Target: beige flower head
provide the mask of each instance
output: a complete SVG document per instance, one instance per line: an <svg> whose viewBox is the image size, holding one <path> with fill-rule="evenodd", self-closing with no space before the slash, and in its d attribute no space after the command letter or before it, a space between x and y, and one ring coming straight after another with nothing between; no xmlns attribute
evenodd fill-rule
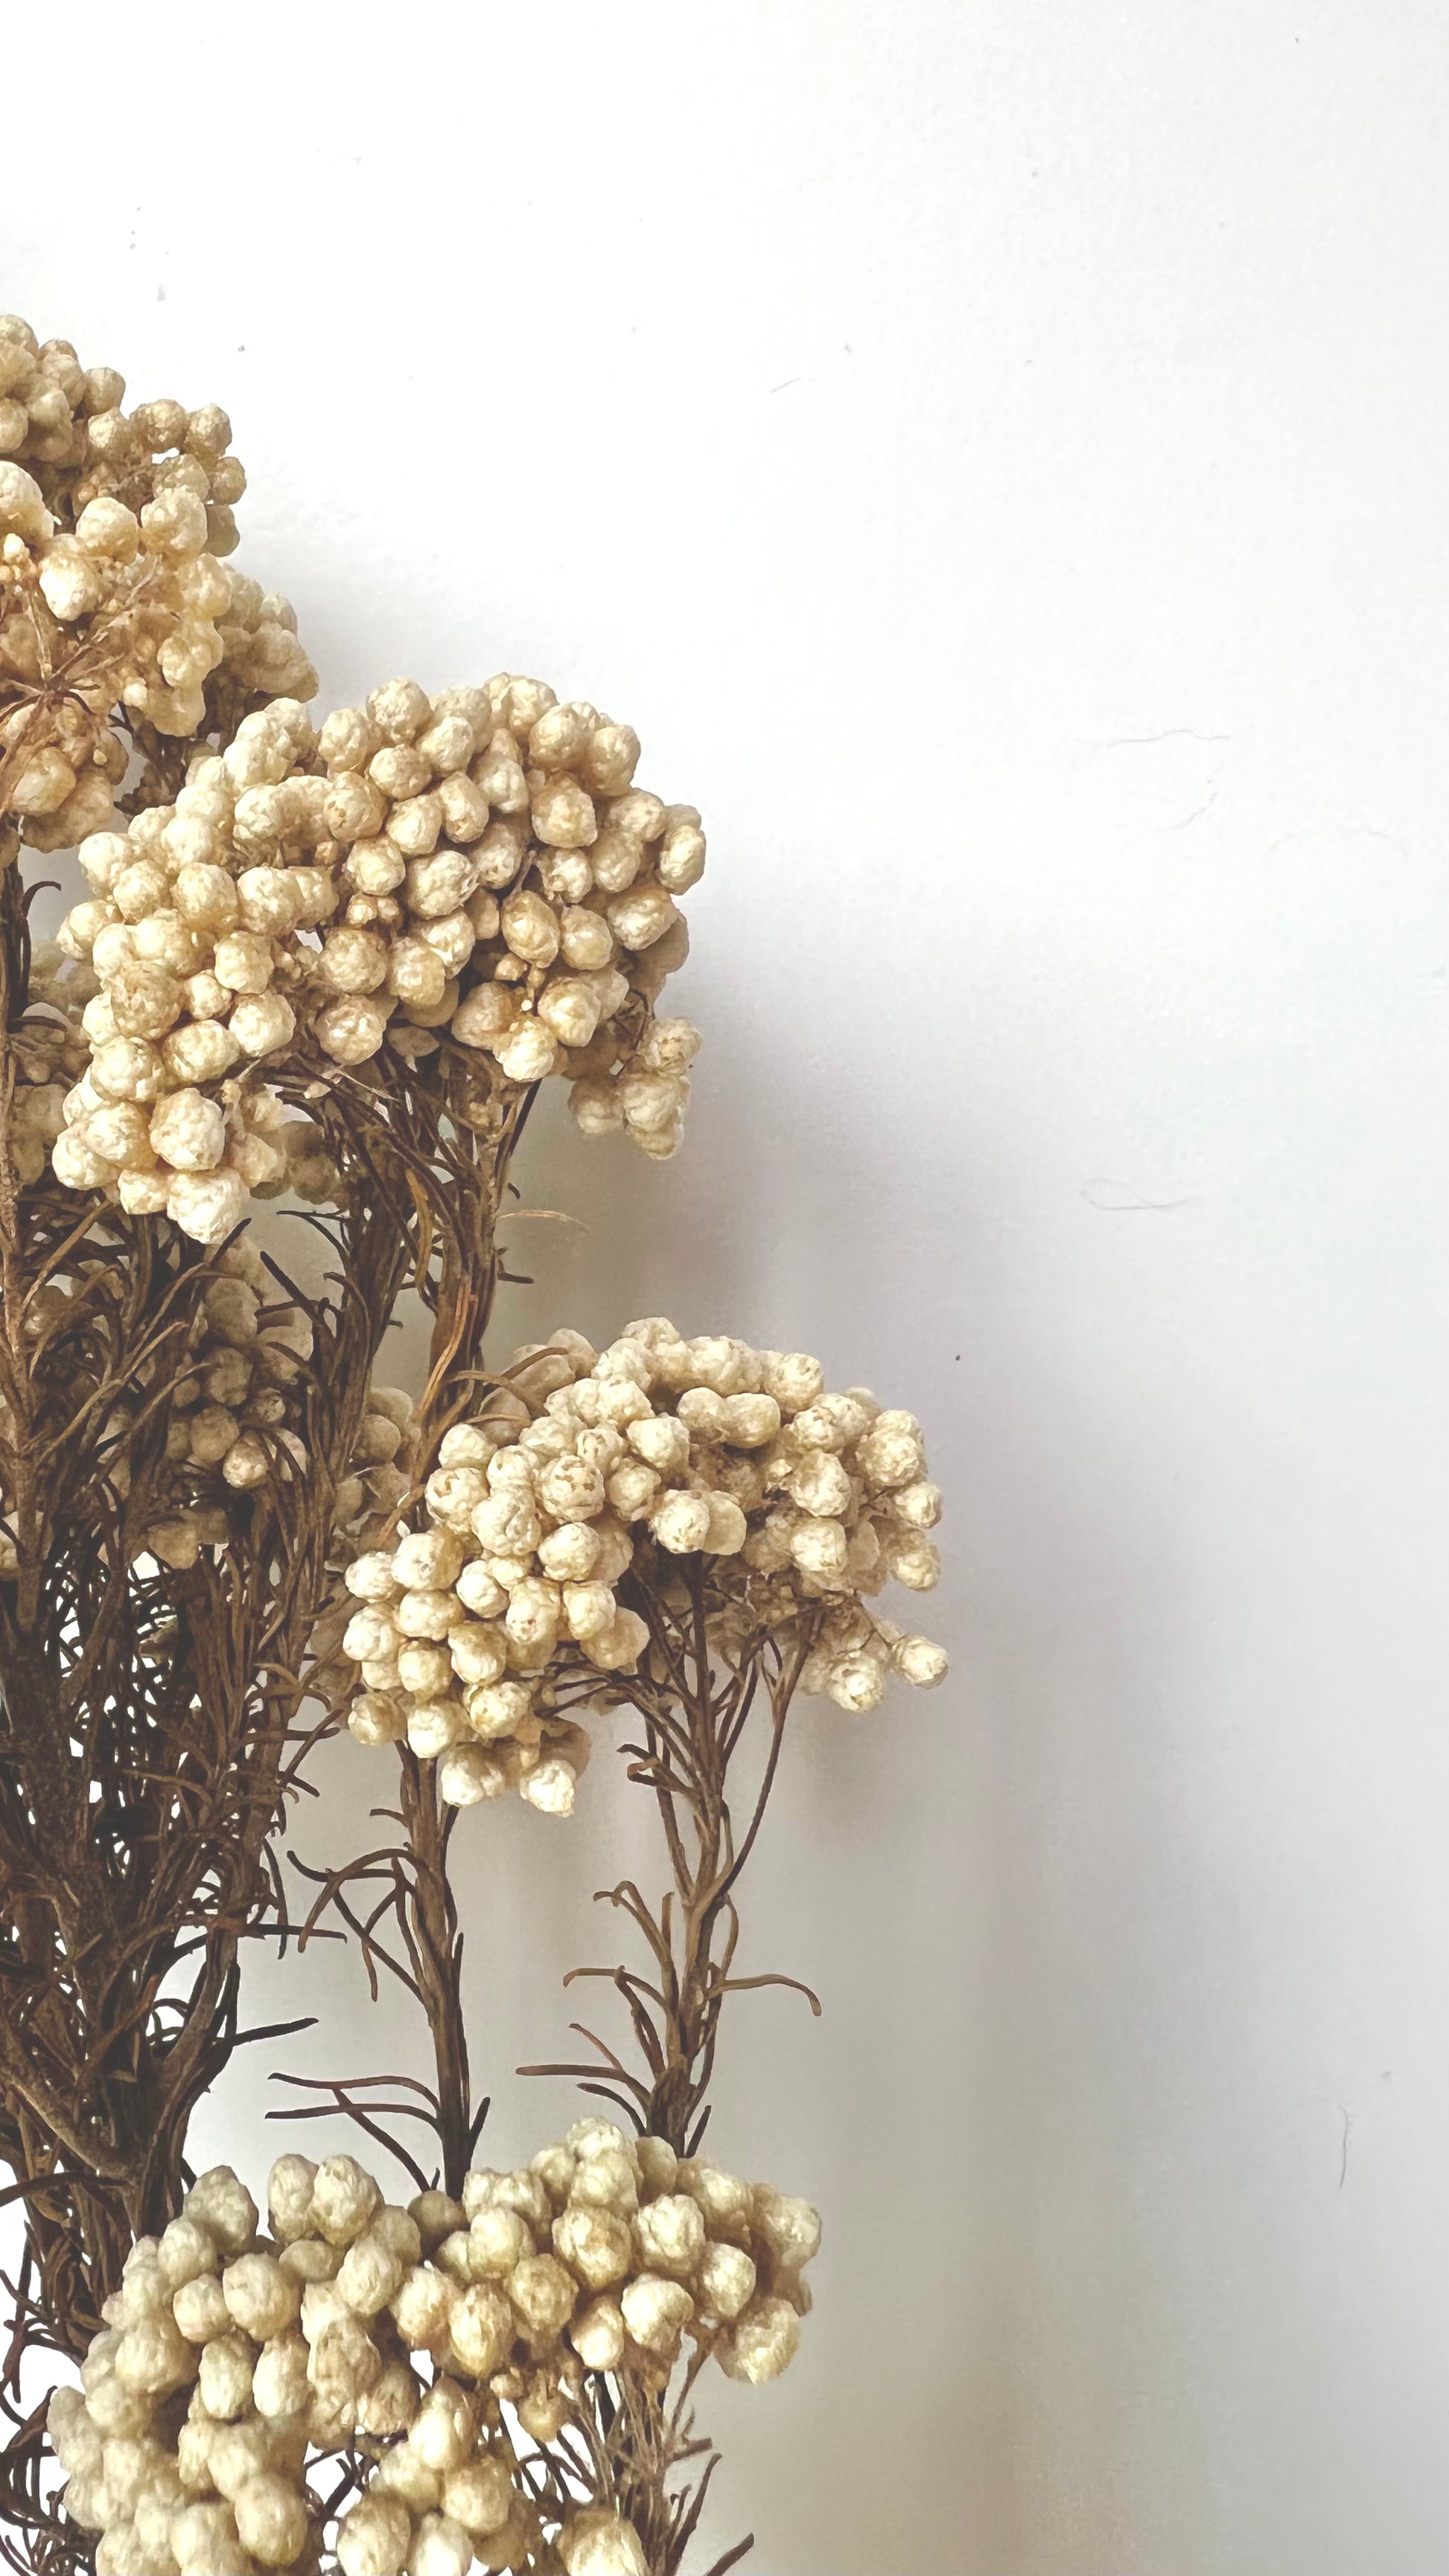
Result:
<svg viewBox="0 0 1449 2576"><path fill-rule="evenodd" d="M882 1619L870 1605L889 1579L918 1592L936 1583L939 1491L927 1481L920 1425L861 1390L829 1395L819 1363L806 1355L759 1351L730 1336L683 1337L663 1318L638 1322L601 1354L573 1331L518 1351L485 1413L445 1434L414 1525L354 1559L343 1579L354 1608L341 1643L360 1676L348 1723L361 1742L407 1741L418 1755L437 1760L444 1799L470 1805L514 1789L547 1813L568 1813L589 1738L563 1712L625 1682L650 1643L649 1600L677 1594L691 1560L699 1567L709 1631L725 1655L749 1655L768 1639L799 1658L801 1684L859 1712L878 1705L891 1674L928 1687L946 1673L942 1650Z"/></svg>
<svg viewBox="0 0 1449 2576"><path fill-rule="evenodd" d="M306 2564L328 2536L345 2576L466 2576L476 2551L488 2567L525 2567L545 2544L575 2576L639 2576L646 2564L633 2526L610 2507L582 2503L546 2521L530 2498L501 2410L506 2405L529 2442L547 2445L588 2412L590 2373L661 2391L690 2352L755 2385L778 2377L795 2355L821 2223L810 2205L589 2117L518 2170L470 2172L458 2201L435 2189L396 2207L352 2156L282 2156L271 2170L266 2228L251 2193L226 2166L203 2173L168 2228L134 2244L75 2386L56 2391L48 2418L70 2518L98 2536L99 2576L209 2576ZM368 2463L362 2493L328 2534L321 2463L346 2450Z"/></svg>
<svg viewBox="0 0 1449 2576"><path fill-rule="evenodd" d="M68 1097L51 1161L67 1187L105 1189L133 1214L164 1213L201 1242L223 1239L254 1199L292 1187L314 1200L342 1187L317 1126L281 1116L277 1086L285 1075L332 1081L363 1065L394 1078L448 1048L480 1098L561 1074L585 1133L623 1129L655 1158L677 1146L698 1034L686 1021L655 1016L655 999L688 944L676 900L704 864L697 816L630 787L636 738L585 708L559 708L542 684L506 678L429 700L413 682L393 682L314 729L300 701L280 697L244 718L225 753L200 752L176 801L84 838L78 856L91 890L61 926L60 947L97 979L84 1019L92 1062Z"/></svg>

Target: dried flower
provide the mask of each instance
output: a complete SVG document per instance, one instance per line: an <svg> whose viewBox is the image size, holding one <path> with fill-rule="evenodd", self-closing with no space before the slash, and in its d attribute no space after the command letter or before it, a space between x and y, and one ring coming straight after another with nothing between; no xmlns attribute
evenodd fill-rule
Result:
<svg viewBox="0 0 1449 2576"><path fill-rule="evenodd" d="M17 815L32 846L67 847L105 822L127 755L107 722L119 705L164 735L190 735L204 719L206 682L222 659L224 647L215 621L231 599L228 575L206 548L206 513L197 496L179 487L159 495L136 514L118 502L97 499L82 512L71 535L56 529L33 478L20 466L0 461L0 711L0 812Z"/></svg>
<svg viewBox="0 0 1449 2576"><path fill-rule="evenodd" d="M635 2527L607 2509L589 2508L572 2518L565 2528L558 2548L566 2576L648 2576L647 2564Z"/></svg>
<svg viewBox="0 0 1449 2576"><path fill-rule="evenodd" d="M649 1618L619 1598L633 1570L667 1598L678 1558L706 1560L710 1628L736 1656L766 1634L805 1653L801 1684L857 1711L878 1705L891 1672L928 1687L947 1669L941 1649L888 1623L865 1605L890 1576L917 1590L937 1580L936 1550L922 1532L940 1513L917 1423L861 1390L827 1395L820 1363L799 1354L762 1353L731 1337L684 1338L665 1319L648 1318L600 1354L573 1332L517 1351L490 1411L444 1435L418 1526L355 1558L343 1580L357 1607L341 1642L361 1675L348 1722L363 1742L409 1741L418 1754L441 1759L440 1788L450 1803L471 1804L513 1787L547 1812L567 1813L587 1739L560 1711L635 1665L649 1643Z"/></svg>
<svg viewBox="0 0 1449 2576"><path fill-rule="evenodd" d="M284 1073L366 1065L390 1039L410 1066L447 1041L475 1059L474 1086L486 1097L485 1055L512 1087L564 1073L585 1133L621 1125L656 1157L677 1145L697 1035L685 1021L654 1019L652 1003L687 943L673 900L703 864L696 816L629 789L624 772L638 744L588 710L557 708L541 684L504 678L428 701L414 683L394 682L314 731L300 703L283 697L243 719L228 750L196 759L174 805L150 805L124 832L93 832L79 852L93 894L69 913L59 939L70 957L90 960L100 988L85 1012L92 1064L69 1098L52 1160L67 1187L108 1189L133 1213L164 1212L203 1242L229 1233L253 1196L272 1195L301 1176L307 1197L323 1196L336 1173L310 1124L289 1151L275 1086ZM585 849L549 839L567 826L602 844L597 884ZM571 744L577 777L559 770L560 744ZM542 710L523 737L508 731L536 706ZM150 1114L117 1120L114 1105Z"/></svg>
<svg viewBox="0 0 1449 2576"><path fill-rule="evenodd" d="M137 513L166 489L187 490L206 507L208 550L218 557L232 552L237 540L232 508L245 490L245 472L230 451L231 425L224 411L213 404L190 410L172 400L153 401L124 413L125 379L109 366L83 369L72 344L59 338L41 342L18 316L0 316L0 455L19 461L36 480L46 506L64 525L72 526L92 500L112 498Z"/></svg>
<svg viewBox="0 0 1449 2576"><path fill-rule="evenodd" d="M125 731L141 739L222 734L261 696L310 697L318 684L287 602L221 562L238 543L233 508L246 486L225 412L213 404L190 409L168 398L123 411L124 379L111 367L84 369L69 341L41 341L19 316L0 317L0 813L19 816L23 840L40 851L66 848L105 826L130 757Z"/></svg>
<svg viewBox="0 0 1449 2576"><path fill-rule="evenodd" d="M601 2370L655 2392L667 2384L685 2339L734 2376L761 2383L789 2365L810 2300L801 2275L819 2246L819 2221L808 2205L587 2117L522 2170L470 2172L459 2204L434 2191L394 2207L354 2158L279 2158L269 2179L270 2238L259 2234L255 2201L227 2167L203 2174L162 2236L135 2243L75 2388L57 2389L48 2419L71 2518L100 2535L97 2569L151 2576L294 2566L321 2543L326 2512L308 2468L352 2443L368 2463L363 2493L338 2520L334 2550L344 2576L465 2576L476 2548L489 2567L525 2566L544 2533L500 2411L507 2404L530 2439L545 2446L588 2408L587 2374ZM558 2560L574 2576L641 2576L647 2563L634 2525L610 2505L555 2508Z"/></svg>

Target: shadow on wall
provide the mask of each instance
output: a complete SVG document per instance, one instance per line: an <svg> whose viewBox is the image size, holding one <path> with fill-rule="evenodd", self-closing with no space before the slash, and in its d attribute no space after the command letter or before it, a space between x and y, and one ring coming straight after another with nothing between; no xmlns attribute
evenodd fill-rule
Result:
<svg viewBox="0 0 1449 2576"><path fill-rule="evenodd" d="M963 2576L1044 2576L1137 2565L1117 2409L1138 2343L1170 2370L1172 2331L1132 2216L1132 2126L1118 2068L1128 1923L1170 1877L1178 1940L1189 1868L1150 1757L1151 1692L1139 1649L1147 1605L1166 1585L1152 1496L1110 1452L1109 1431L1033 1329L1030 1242L969 1210L1009 1205L1012 1185L953 1115L950 1158L932 1169L932 1138L843 1115L859 1095L731 1050L725 995L693 1005L711 1031L684 1154L668 1168L574 1133L559 1085L546 1086L520 1161L508 1261L532 1280L500 1295L495 1350L569 1322L602 1342L638 1313L819 1350L833 1383L865 1377L921 1415L947 1499L945 1584L923 1618L957 1652L954 1677L929 1699L903 1691L864 1721L807 1701L747 1889L741 1973L786 1968L823 1993L822 2023L791 1995L741 1997L726 2042L711 2138L724 2161L813 2194L828 2216L818 2331L770 2399L710 2378L699 2411L727 2452L707 2539L717 2549L754 2524L762 2576L871 2576L885 2566ZM589 1897L627 1870L660 1877L648 1801L621 1798L603 1741L567 1827L513 1802L458 1819L454 1868L469 1950L477 2086L498 2098L481 2151L493 2163L523 2159L578 2112L572 2087L515 2080L519 2063L571 2051L561 1978L576 1963L620 1958L618 1919ZM246 2016L255 2022L317 2010L322 2027L265 2055L307 2073L428 2072L424 2043L400 1988L371 2008L359 1964L331 1946L285 1964L253 1954ZM327 1749L292 1841L316 1865L378 1839L391 1792L385 1757L344 1741ZM198 2121L197 2157L264 2160L290 2142L320 2153L350 2142L343 2122L282 2134L261 2119L282 2098L250 2051L239 2057ZM426 1337L416 1314L388 1346L384 1374L418 1381ZM616 2036L597 1988L583 2017ZM1135 2115L1151 2070L1131 2069Z"/></svg>
<svg viewBox="0 0 1449 2576"><path fill-rule="evenodd" d="M710 1032L686 1152L666 1171L578 1148L558 1099L547 1101L525 1158L525 1202L577 1209L585 1226L516 1225L535 1284L500 1301L498 1349L567 1319L600 1340L639 1313L819 1350L834 1384L869 1375L880 1394L920 1412L947 1500L945 1585L918 1613L957 1650L954 1678L929 1700L902 1691L873 1719L804 1702L746 1904L748 1973L782 1966L815 1984L828 2008L819 2026L788 1996L742 2000L728 2042L715 2125L721 2153L817 2191L829 2218L822 2296L831 2325L768 2411L748 2392L711 2389L709 2411L730 2456L718 2539L753 2517L788 2567L1051 2571L1133 2564L1131 2473L1118 2416L1147 2350L1171 2374L1175 2341L1154 2256L1133 2215L1137 2126L1154 2080L1130 2029L1137 1922L1159 1911L1181 1943L1197 1857L1160 1762L1147 1646L1156 1608L1177 1590L1149 1468L1112 1456L1111 1395L1065 1382L1064 1353L1043 1347L1013 1228L971 1213L1010 1205L1012 1184L954 1116L949 1161L878 1120L847 1126L857 1089L789 1078L730 1047L728 997L717 992L698 1012ZM826 2485L846 2494L859 2482L860 2407L867 2388L873 2450L894 2464L890 2495L859 2502L828 2535L811 2519ZM576 1855L549 1847L551 1897L576 1912ZM1179 2409L1182 2478L1196 2493L1205 2475L1188 2406ZM779 2513L801 2456L812 2464L791 2532ZM597 1918L580 1957L614 1956ZM764 1092L790 1098L789 1120L769 1120Z"/></svg>

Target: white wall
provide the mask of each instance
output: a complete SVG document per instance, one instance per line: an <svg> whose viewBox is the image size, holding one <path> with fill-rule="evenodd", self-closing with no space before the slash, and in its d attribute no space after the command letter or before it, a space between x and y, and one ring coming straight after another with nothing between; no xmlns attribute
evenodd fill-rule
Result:
<svg viewBox="0 0 1449 2576"><path fill-rule="evenodd" d="M802 2359L777 2392L709 2392L727 2454L716 2546L753 2520L767 2576L1430 2576L1449 2529L1445 1754L1439 1607L1444 535L1445 27L1434 0L1077 0L737 0L733 7L420 5L257 8L137 28L90 5L7 38L4 299L150 392L226 401L253 478L243 559L293 592L334 703L399 670L442 684L511 663L639 724L646 781L704 806L713 844L681 1000L708 1032L686 1155L662 1170L544 1119L527 1182L590 1229L531 1228L538 1291L513 1293L505 1336L652 1310L809 1348L925 1416L950 1506L937 1624L959 1658L949 1687L860 1723L808 1713L752 1885L751 1954L820 1985L827 2019L768 1994L739 2004L715 2122L721 2150L824 2203L830 2240ZM482 2076L500 2097L494 2151L522 2152L571 2114L563 2086L519 2086L509 2069L560 2044L565 1965L603 1952L588 1901L616 1845L623 1785L597 1770L574 1829L523 1812L464 1819ZM331 2017L309 2064L416 2063L416 2039L335 1959L253 1985L259 2011L311 1993ZM261 2161L264 2051L239 2061L205 2124L207 2150ZM347 1747L301 1831L312 1851L341 1849L380 1775Z"/></svg>

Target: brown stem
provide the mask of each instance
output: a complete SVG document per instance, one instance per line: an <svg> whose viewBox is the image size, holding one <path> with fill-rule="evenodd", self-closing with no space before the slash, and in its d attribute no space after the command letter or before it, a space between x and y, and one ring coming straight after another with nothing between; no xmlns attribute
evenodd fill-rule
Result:
<svg viewBox="0 0 1449 2576"><path fill-rule="evenodd" d="M138 1578L133 1565L164 1458L167 1405L210 1263L162 1229L133 1224L42 1182L18 1188L8 1119L0 1102L1 1473L19 1564L0 1597L0 2151L24 2184L55 2180L28 2208L46 2331L63 2350L83 2352L131 2238L165 2225L184 2191L184 2143L191 2110L236 2046L239 1944L272 1903L265 1847L283 1797L283 1752L301 1694L300 1670L323 1584L332 1497L353 1449L371 1359L396 1296L408 1250L392 1226L363 1208L345 1244L357 1293L317 1312L319 1340L305 1403L311 1474L236 1504L224 1550L183 1573ZM22 893L13 874L0 889L7 1100L11 1028L25 1003ZM158 1389L131 1421L128 1491L109 1484L114 1444L97 1437L113 1391L154 1377ZM35 1332L36 1292L55 1276L69 1283L60 1321Z"/></svg>
<svg viewBox="0 0 1449 2576"><path fill-rule="evenodd" d="M489 1145L451 1159L447 1191L437 1191L417 1168L411 1172L418 1219L417 1281L433 1312L428 1379L421 1402L412 1468L415 1490L424 1481L446 1428L476 1407L484 1344L500 1271L496 1232L511 1160L535 1096L531 1091L507 1101ZM474 2111L461 1980L463 1945L446 1864L452 1817L438 1796L436 1761L421 1759L401 1744L399 1813L409 1862L396 1899L416 1992L428 2020L435 2070L436 2124L442 2158L442 2187L454 2198L460 2194L487 2107ZM447 1063L443 1073L443 1102L466 1135L467 1068Z"/></svg>
<svg viewBox="0 0 1449 2576"><path fill-rule="evenodd" d="M460 2194L475 2140L467 2041L461 1994L462 1939L458 1932L456 1907L447 1871L448 1828L438 1799L435 1762L421 1761L404 1746L400 1750L402 1819L412 1862L408 1900L411 1938L409 1947L433 2044L438 2135L442 2152L442 2188L456 2199Z"/></svg>
<svg viewBox="0 0 1449 2576"><path fill-rule="evenodd" d="M671 1963L663 2030L666 2064L650 2093L646 2126L683 2154L694 2149L708 2116L707 2096L739 1926L732 1895L757 1841L776 1776L788 1710L804 1655L799 1651L771 1675L769 1742L743 1837L737 1849L728 1792L729 1774L763 1667L721 1679L711 1657L706 1620L705 1571L697 1559L691 1566L692 1681L679 1697L688 1732L687 1800L660 1763L655 1763L654 1788L672 1866L673 1898L658 1917Z"/></svg>
<svg viewBox="0 0 1449 2576"><path fill-rule="evenodd" d="M687 1610L676 1610L645 1559L636 1558L633 1595L651 1631L650 1654L619 1690L644 1719L645 1746L630 1746L631 1775L654 1791L673 1883L653 1914L629 1880L607 1893L635 1921L653 1955L657 1984L615 1968L611 1980L628 2006L646 2073L638 2079L596 2038L604 2067L550 2067L527 2071L575 2074L616 2102L682 2156L697 2151L709 2114L708 2101L725 1998L735 1987L778 1982L768 1977L730 1977L739 1930L734 1892L757 1843L778 1770L788 1712L812 1637L799 1635L784 1656L766 1633L734 1669L711 1653L709 1570L697 1557L668 1578L688 1587ZM694 2379L710 2348L700 2343L676 2397L624 2378L617 2410L599 2413L597 2449L607 2474L607 2491L639 2534L651 2576L678 2576L694 2539L717 2454L693 2440L688 2407ZM738 1842L728 1794L731 1771L758 1696L768 1702L770 1733ZM709 2576L724 2576L753 2546L749 2536L715 2560ZM704 2453L703 2471L681 2486L678 2466Z"/></svg>

